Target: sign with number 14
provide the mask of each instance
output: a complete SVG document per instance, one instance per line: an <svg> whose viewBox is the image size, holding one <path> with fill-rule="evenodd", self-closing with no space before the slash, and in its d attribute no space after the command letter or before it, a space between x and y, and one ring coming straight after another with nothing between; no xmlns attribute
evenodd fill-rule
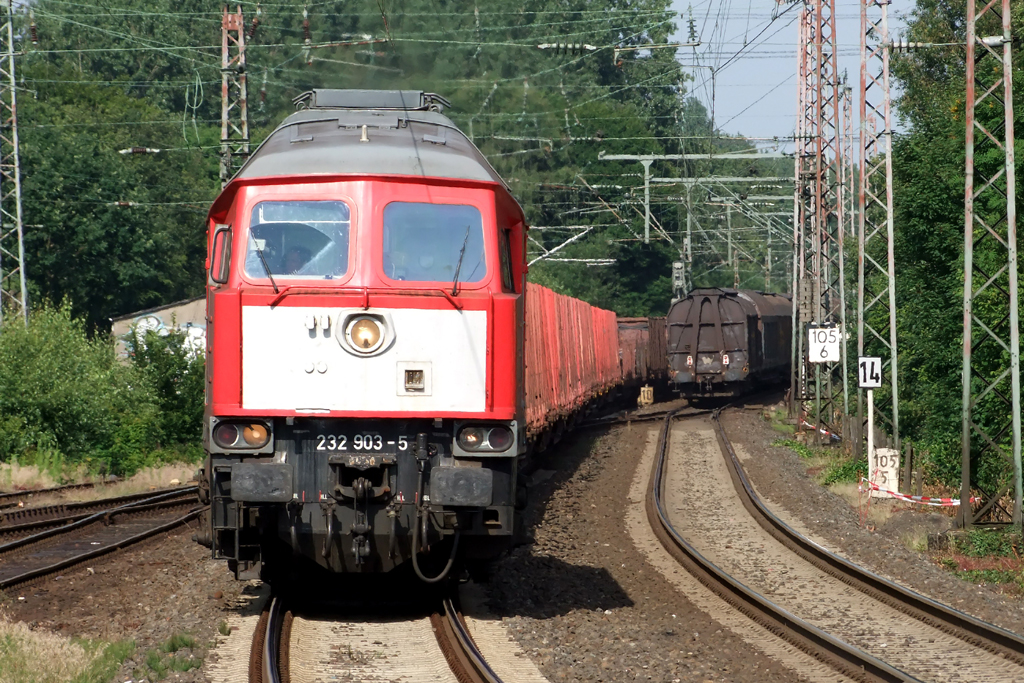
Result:
<svg viewBox="0 0 1024 683"><path fill-rule="evenodd" d="M882 359L878 357L860 357L858 365L858 387L869 389L880 388L882 385Z"/></svg>

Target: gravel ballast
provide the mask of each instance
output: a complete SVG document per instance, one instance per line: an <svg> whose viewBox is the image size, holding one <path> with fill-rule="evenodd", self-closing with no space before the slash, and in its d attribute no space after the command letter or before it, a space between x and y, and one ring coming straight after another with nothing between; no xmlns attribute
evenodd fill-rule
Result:
<svg viewBox="0 0 1024 683"><path fill-rule="evenodd" d="M532 487L527 522L534 527L535 543L518 548L496 568L488 590L491 610L501 618L542 672L551 681L751 681L794 681L800 678L750 645L694 606L639 554L623 523L629 489L654 423L578 433L541 456L543 470L534 478L544 480Z"/></svg>
<svg viewBox="0 0 1024 683"><path fill-rule="evenodd" d="M816 482L807 472L806 464L788 447L771 445L784 436L773 430L760 411L732 409L722 413L722 422L731 441L736 445L744 467L757 491L779 517L823 546L887 578L936 600L1017 633L1024 633L1024 611L1020 600L1001 593L998 586L980 586L962 580L935 564L927 554L910 549L905 543L912 530L921 533L946 529L950 526L950 518L921 506L906 508L874 531L861 526L859 514L846 500Z"/></svg>

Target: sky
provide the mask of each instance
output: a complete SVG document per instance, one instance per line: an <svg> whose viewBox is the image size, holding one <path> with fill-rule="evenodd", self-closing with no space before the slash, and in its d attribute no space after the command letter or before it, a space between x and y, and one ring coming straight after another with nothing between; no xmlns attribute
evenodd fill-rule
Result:
<svg viewBox="0 0 1024 683"><path fill-rule="evenodd" d="M776 21L771 21L775 0L673 0L673 9L680 13L675 41L688 41L688 20L691 10L701 44L700 48L681 48L676 55L682 64L694 66L689 71L695 79L691 86L693 94L714 111L715 125L726 134L741 134L750 138L792 137L795 125L797 16L801 8L786 4L779 8L779 13L791 7ZM854 89L854 131L857 123L860 64L860 0L836 0L839 73L845 70ZM890 34L894 37L902 36L904 25L901 16L909 13L915 6L914 0L892 0L889 9Z"/></svg>

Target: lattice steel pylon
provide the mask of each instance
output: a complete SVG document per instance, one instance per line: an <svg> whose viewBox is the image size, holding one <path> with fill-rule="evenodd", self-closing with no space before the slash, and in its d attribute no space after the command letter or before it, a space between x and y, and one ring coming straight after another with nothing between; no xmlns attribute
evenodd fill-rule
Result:
<svg viewBox="0 0 1024 683"><path fill-rule="evenodd" d="M844 84L841 89L841 116L843 160L841 182L841 196L846 233L843 237L856 237L857 214L855 208L857 204L855 186L855 180L858 175L853 171L857 158L854 151L853 120L852 112L853 92L844 75Z"/></svg>
<svg viewBox="0 0 1024 683"><path fill-rule="evenodd" d="M843 241L844 217L839 189L841 181L842 144L840 122L840 87L837 66L835 0L806 0L799 20L796 153L797 206L795 210L796 287L794 293L794 360L792 386L793 410L799 401L812 404L817 436L822 429L835 433L840 431L841 418L848 413L845 345L841 345L840 362L810 363L805 350L808 327L835 324L845 333Z"/></svg>
<svg viewBox="0 0 1024 683"><path fill-rule="evenodd" d="M858 194L858 278L857 301L857 355L881 356L890 381L889 392L875 392L874 408L876 424L885 426L892 436L895 446L899 448L898 375L898 356L895 291L892 135L892 123L889 70L891 44L888 27L888 0L861 0L860 65L860 168ZM857 415L860 425L864 424L864 391L858 390Z"/></svg>
<svg viewBox="0 0 1024 683"><path fill-rule="evenodd" d="M14 22L13 0L8 0L5 4L4 24L0 29L0 41L5 42L0 48L0 327L6 314L19 315L26 324L28 314L20 174L20 167L15 74Z"/></svg>
<svg viewBox="0 0 1024 683"><path fill-rule="evenodd" d="M222 97L220 178L223 186L250 157L247 100L247 82L245 49L246 29L240 4L235 13L229 13L228 8L224 6L222 22Z"/></svg>
<svg viewBox="0 0 1024 683"><path fill-rule="evenodd" d="M966 113L966 147L962 391L962 466L960 524L966 527L983 520L1003 522L1008 515L1018 527L1022 519L1020 362L1012 78L1012 48L1010 0L967 0ZM978 471L998 472L999 458L1011 460L1013 484L1008 488L1005 475L995 475L996 488L982 486ZM999 501L1012 489L1014 502L1012 513L1008 513ZM973 492L978 494L978 509L969 502ZM982 285L975 289L975 275Z"/></svg>

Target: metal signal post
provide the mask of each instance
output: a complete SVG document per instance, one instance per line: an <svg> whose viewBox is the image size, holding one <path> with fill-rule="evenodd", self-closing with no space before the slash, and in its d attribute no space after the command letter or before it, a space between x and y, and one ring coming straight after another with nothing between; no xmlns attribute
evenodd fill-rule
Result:
<svg viewBox="0 0 1024 683"><path fill-rule="evenodd" d="M20 316L27 325L28 307L26 281L20 173L20 164L16 98L13 0L8 0L5 4L4 24L0 29L0 41L5 42L0 49L0 327L7 311Z"/></svg>
<svg viewBox="0 0 1024 683"><path fill-rule="evenodd" d="M861 0L860 63L860 171L858 194L858 280L857 303L857 356L864 356L869 350L880 351L873 355L886 357L890 382L890 396L869 407L868 421L883 424L891 431L895 447L899 449L898 366L895 291L892 133L891 103L889 77L890 44L887 12L889 0ZM864 425L863 389L858 394L858 425Z"/></svg>
<svg viewBox="0 0 1024 683"><path fill-rule="evenodd" d="M1021 422L1018 275L1016 228L1011 13L1011 0L967 0L966 107L966 153L962 389L962 472L959 523L965 528L984 520L995 521L1008 513L998 501L1011 491L1002 487L985 491L971 475L986 455L1010 461L1013 473L1013 525L1022 525ZM980 507L976 512L970 503L973 489L979 491Z"/></svg>
<svg viewBox="0 0 1024 683"><path fill-rule="evenodd" d="M248 158L250 152L247 104L247 82L245 48L246 32L241 6L237 6L237 13L230 14L226 6L223 11L222 26L222 97L220 177L222 185L226 184Z"/></svg>

